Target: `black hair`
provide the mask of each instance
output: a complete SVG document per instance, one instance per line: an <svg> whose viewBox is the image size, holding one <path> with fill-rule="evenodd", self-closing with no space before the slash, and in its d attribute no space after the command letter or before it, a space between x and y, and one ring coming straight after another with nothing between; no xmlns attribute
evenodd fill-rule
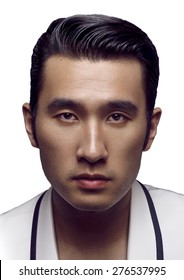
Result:
<svg viewBox="0 0 184 280"><path fill-rule="evenodd" d="M35 117L37 104L39 95L43 82L43 71L46 60L50 57L56 55L76 59L87 59L92 61L107 60L114 60L124 58L134 59L138 60L141 64L143 72L144 90L145 90L148 127L150 127L150 122L156 99L159 74L159 60L156 49L149 37L140 28L129 22L119 18L102 15L75 15L70 17L57 19L51 23L47 30L38 40L33 50L31 72L31 87L30 104L33 117Z"/></svg>

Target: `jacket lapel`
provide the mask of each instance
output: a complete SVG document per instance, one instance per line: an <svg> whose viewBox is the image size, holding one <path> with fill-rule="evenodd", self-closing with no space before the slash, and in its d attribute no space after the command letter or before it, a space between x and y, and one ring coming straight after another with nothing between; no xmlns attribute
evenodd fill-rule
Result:
<svg viewBox="0 0 184 280"><path fill-rule="evenodd" d="M156 244L154 230L152 221L147 201L144 193L142 188L137 181L133 184L132 189L131 205L130 212L129 237L128 242L128 260L143 260L156 259Z"/></svg>
<svg viewBox="0 0 184 280"><path fill-rule="evenodd" d="M36 250L37 254L37 259L44 260L56 260L58 259L57 254L57 249L55 237L55 233L54 226L52 210L51 201L52 188L50 188L46 193L43 198L40 208L39 218L38 222L37 241L37 246Z"/></svg>

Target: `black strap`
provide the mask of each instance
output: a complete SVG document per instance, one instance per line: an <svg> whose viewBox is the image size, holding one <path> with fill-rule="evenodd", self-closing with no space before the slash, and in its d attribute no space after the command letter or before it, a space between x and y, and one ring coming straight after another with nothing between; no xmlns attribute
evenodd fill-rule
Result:
<svg viewBox="0 0 184 280"><path fill-rule="evenodd" d="M30 246L30 260L36 260L36 250L37 234L38 221L40 205L44 195L47 192L44 192L39 198L36 204L34 211L32 223L31 241Z"/></svg>
<svg viewBox="0 0 184 280"><path fill-rule="evenodd" d="M149 207L152 220L155 233L156 242L157 260L164 260L163 245L162 236L160 227L158 219L155 208L153 202L152 198L147 189L143 184L139 182L142 187L144 192L147 199L147 200Z"/></svg>

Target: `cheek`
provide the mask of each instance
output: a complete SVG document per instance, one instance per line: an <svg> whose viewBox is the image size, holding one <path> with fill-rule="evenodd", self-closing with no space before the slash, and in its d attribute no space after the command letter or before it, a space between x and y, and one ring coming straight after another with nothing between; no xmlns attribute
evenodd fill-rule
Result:
<svg viewBox="0 0 184 280"><path fill-rule="evenodd" d="M38 129L36 130L40 132L38 133L37 134L37 138L38 144L40 151L40 156L42 164L43 169L46 176L49 180L57 174L62 174L66 172L69 167L67 164L73 162L76 148L76 138L71 136L70 137L66 136L68 135L64 129L61 131L62 130L57 130L49 129L42 127L42 129Z"/></svg>
<svg viewBox="0 0 184 280"><path fill-rule="evenodd" d="M118 170L123 169L121 170L126 170L127 174L134 174L134 176L138 173L140 165L143 148L144 144L146 129L141 128L143 129L141 130L143 131L135 129L126 133L122 133L117 139L116 137L117 140L112 146L113 165L117 167L115 168Z"/></svg>
<svg viewBox="0 0 184 280"><path fill-rule="evenodd" d="M64 154L70 152L71 149L73 149L76 139L76 137L73 137L74 133L74 131L70 130L70 132L67 128L56 125L52 122L48 122L48 123L44 125L40 120L40 124L39 121L36 128L36 131L37 139L39 147L43 152L48 153L52 153L54 157L60 154Z"/></svg>
<svg viewBox="0 0 184 280"><path fill-rule="evenodd" d="M119 150L119 154L122 153L127 156L131 156L129 155L135 156L138 154L142 153L144 145L146 132L146 128L142 127L139 129L137 126L136 128L132 128L126 131L124 131L115 137L111 138L111 142L116 151L117 155ZM116 139L116 141L113 140Z"/></svg>

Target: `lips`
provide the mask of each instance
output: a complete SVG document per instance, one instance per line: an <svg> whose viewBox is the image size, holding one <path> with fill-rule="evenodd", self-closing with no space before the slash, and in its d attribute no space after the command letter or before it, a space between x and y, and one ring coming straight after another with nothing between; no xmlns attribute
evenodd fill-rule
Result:
<svg viewBox="0 0 184 280"><path fill-rule="evenodd" d="M73 178L77 183L78 186L83 189L94 190L100 189L104 189L109 181L111 180L110 178L100 174L81 174L79 175L78 175Z"/></svg>

